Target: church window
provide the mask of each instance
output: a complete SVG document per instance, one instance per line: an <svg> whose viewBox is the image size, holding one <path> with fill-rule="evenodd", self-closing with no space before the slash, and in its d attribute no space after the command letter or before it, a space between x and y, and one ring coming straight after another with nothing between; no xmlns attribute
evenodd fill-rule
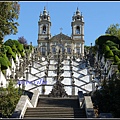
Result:
<svg viewBox="0 0 120 120"><path fill-rule="evenodd" d="M42 43L42 46L45 46L46 44L47 43Z"/></svg>
<svg viewBox="0 0 120 120"><path fill-rule="evenodd" d="M55 53L56 51L55 47L52 47L52 52Z"/></svg>
<svg viewBox="0 0 120 120"><path fill-rule="evenodd" d="M80 34L80 27L78 25L76 28L76 34Z"/></svg>
<svg viewBox="0 0 120 120"><path fill-rule="evenodd" d="M46 16L44 16L44 19L46 19Z"/></svg>
<svg viewBox="0 0 120 120"><path fill-rule="evenodd" d="M78 43L76 43L76 46L80 46L80 44Z"/></svg>
<svg viewBox="0 0 120 120"><path fill-rule="evenodd" d="M80 49L78 47L76 50L77 53L80 53Z"/></svg>
<svg viewBox="0 0 120 120"><path fill-rule="evenodd" d="M44 56L46 52L46 48L44 47L42 47L42 53Z"/></svg>
<svg viewBox="0 0 120 120"><path fill-rule="evenodd" d="M46 32L46 26L44 24L42 32L43 33L45 34Z"/></svg>
<svg viewBox="0 0 120 120"><path fill-rule="evenodd" d="M81 18L77 17L77 21L78 20Z"/></svg>
<svg viewBox="0 0 120 120"><path fill-rule="evenodd" d="M67 53L71 53L71 48L67 48Z"/></svg>

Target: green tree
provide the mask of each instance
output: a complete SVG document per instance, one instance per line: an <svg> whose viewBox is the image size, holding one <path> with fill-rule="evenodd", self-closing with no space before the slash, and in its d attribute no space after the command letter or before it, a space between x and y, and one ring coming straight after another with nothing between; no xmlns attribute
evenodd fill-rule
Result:
<svg viewBox="0 0 120 120"><path fill-rule="evenodd" d="M19 16L20 6L18 3L18 2L13 1L9 2L11 1L7 2L0 2L0 42L4 42L2 41L4 37L4 36L12 34L16 34L17 32L17 26L19 25L18 22L15 21L18 20Z"/></svg>
<svg viewBox="0 0 120 120"><path fill-rule="evenodd" d="M116 23L118 24L111 24L107 29L105 33L108 34L114 35L115 36L119 38L120 40L120 24Z"/></svg>
<svg viewBox="0 0 120 120"><path fill-rule="evenodd" d="M0 88L0 93L1 91L0 97L1 95L0 100L0 104L1 102L0 106L2 109L2 113L3 117L10 117L13 113L16 106L18 102L18 101L20 98L22 92L19 93L19 89L14 87L13 81L11 79L10 81L7 88Z"/></svg>
<svg viewBox="0 0 120 120"><path fill-rule="evenodd" d="M99 109L99 113L105 112L105 113L109 112L112 113L113 117L118 118L120 118L120 93L119 95L120 91L120 78L116 77L116 71L112 76L112 78L108 80L104 79L104 81L103 81L101 86L101 90L99 90L95 91L92 97L92 98L94 102L94 104L97 104ZM119 72L118 74L120 74Z"/></svg>

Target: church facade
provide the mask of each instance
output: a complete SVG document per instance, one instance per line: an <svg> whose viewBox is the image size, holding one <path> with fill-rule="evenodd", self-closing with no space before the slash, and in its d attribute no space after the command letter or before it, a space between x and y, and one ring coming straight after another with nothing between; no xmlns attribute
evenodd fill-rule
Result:
<svg viewBox="0 0 120 120"><path fill-rule="evenodd" d="M92 78L86 65L87 65L86 60L86 54L84 54L84 41L85 43L84 36L84 24L83 17L77 7L77 9L75 13L72 17L71 27L72 32L72 36L68 36L62 33L56 35L52 37L51 34L50 30L51 26L50 16L46 9L47 8L44 8L43 13L40 14L40 18L38 22L38 45L33 51L29 58L27 58L25 63L29 64L25 71L24 72L25 78L22 77L19 79L28 82L26 83L30 82L30 84L25 84L24 87L25 90L33 92L33 91L38 89L40 95L47 95L53 97L63 97L71 95L78 95L78 91L83 91L83 93L89 92L94 90L95 88L95 84L97 84L92 81ZM40 80L43 80L46 84L42 84Z"/></svg>
<svg viewBox="0 0 120 120"><path fill-rule="evenodd" d="M59 48L63 54L64 53L66 52L68 56L69 55L75 56L80 55L82 58L84 55L84 41L85 43L84 36L84 22L82 12L81 14L78 8L77 9L75 13L72 17L71 28L72 26L72 35L70 36L68 36L62 33L56 35L52 37L51 34L50 30L51 26L50 16L48 11L47 11L45 7L44 8L43 13L40 13L40 15L38 23L38 38L37 43L38 41L38 47L40 55L45 56L46 56L50 53L55 54L59 51Z"/></svg>

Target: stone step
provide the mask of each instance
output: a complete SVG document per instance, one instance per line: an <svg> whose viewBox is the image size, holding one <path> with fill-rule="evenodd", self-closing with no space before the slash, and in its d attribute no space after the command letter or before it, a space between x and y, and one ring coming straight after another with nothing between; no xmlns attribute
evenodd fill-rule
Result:
<svg viewBox="0 0 120 120"><path fill-rule="evenodd" d="M62 109L58 107L56 110L53 106L53 108L46 108L46 109L50 109L47 111L39 111L37 107L36 109L34 108L32 108L36 111L31 111L31 108L28 108L25 114L24 118L29 118L27 117L31 118L35 117L42 118L40 117L47 118L86 118L85 111L84 109L78 109L80 110L76 109L76 111L73 110L67 111L67 108L66 110L62 108ZM39 108L39 109L43 110L44 108ZM53 109L54 109L54 111L50 111Z"/></svg>
<svg viewBox="0 0 120 120"><path fill-rule="evenodd" d="M65 112L63 110L69 111L73 111L78 112L76 111L81 112L85 111L84 110L84 109L77 108L63 107L37 107L35 108L28 108L28 111L44 111L42 112L47 111L54 111L54 109L56 113L57 111L55 110L58 110L62 112Z"/></svg>
<svg viewBox="0 0 120 120"><path fill-rule="evenodd" d="M86 118L86 116L85 109L80 109L79 106L79 102L77 97L75 96L74 98L73 96L69 98L60 98L54 97L40 96L39 100L38 98L38 103L36 108L27 108L24 118Z"/></svg>
<svg viewBox="0 0 120 120"><path fill-rule="evenodd" d="M52 114L57 114L55 115L60 114L58 115L63 114L67 114L74 115L74 113L74 111L64 111L62 112L58 110L59 111L54 110L56 111L46 111L48 112L36 111L26 111L26 114L33 114L33 113L34 112L34 114L39 115L39 114L45 114L47 115ZM82 113L78 112L76 113L75 114L80 115L81 115L85 112L80 112ZM41 112L42 113L40 113L40 112Z"/></svg>
<svg viewBox="0 0 120 120"><path fill-rule="evenodd" d="M65 115L61 116L63 115L57 116L59 115L54 116L56 115L52 116L54 115L48 116L44 116L46 115L41 116L37 115L25 115L24 118L25 118L29 119L28 118L33 119L37 118L35 119L42 118L49 118L47 119L51 118L52 120L52 118L56 119L60 118L64 119L64 118L68 119L66 118L87 118L84 116L77 116L71 115L67 116L69 115Z"/></svg>
<svg viewBox="0 0 120 120"><path fill-rule="evenodd" d="M54 106L58 107L56 106L61 107L67 107L78 108L79 107L79 103L78 99L74 98L76 99L72 98L39 98L38 102L37 107L43 107L41 106L48 107L46 106L51 107L49 106L54 107L52 106L56 107Z"/></svg>

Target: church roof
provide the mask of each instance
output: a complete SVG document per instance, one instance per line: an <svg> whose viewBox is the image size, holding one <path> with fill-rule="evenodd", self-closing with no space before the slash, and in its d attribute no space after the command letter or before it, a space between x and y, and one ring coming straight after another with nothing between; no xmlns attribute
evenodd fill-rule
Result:
<svg viewBox="0 0 120 120"><path fill-rule="evenodd" d="M61 33L57 35L56 35L51 38L51 40L62 40L60 39L65 40L71 40L71 37L68 36L62 33Z"/></svg>

